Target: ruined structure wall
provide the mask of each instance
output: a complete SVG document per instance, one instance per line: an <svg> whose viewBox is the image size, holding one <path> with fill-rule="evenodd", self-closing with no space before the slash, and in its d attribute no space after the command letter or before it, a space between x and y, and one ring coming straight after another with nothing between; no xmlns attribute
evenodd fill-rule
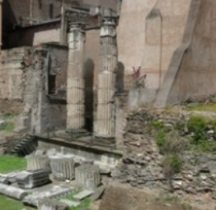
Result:
<svg viewBox="0 0 216 210"><path fill-rule="evenodd" d="M178 72L173 80L173 86L170 93L166 103L177 103L181 101L192 100L202 100L207 98L212 95L216 95L216 82L215 84L216 73L215 69L216 63L216 36L214 32L216 27L216 21L214 17L216 16L216 2L213 0L206 0L201 2L199 8L199 12L197 16L195 27L193 33L193 37L190 43L187 48L184 52L180 68L179 66Z"/></svg>
<svg viewBox="0 0 216 210"><path fill-rule="evenodd" d="M38 64L35 58L35 48L31 48L25 47L2 51L2 61L0 71L0 112L14 112L21 115L20 116L17 123L16 130L20 130L40 132L44 132L49 129L64 128L66 120L65 96L66 94L66 75L67 53L67 48L53 45L45 45L41 48L50 53L49 65L44 66L46 63L46 58L40 58ZM55 75L55 88L54 99L48 97L49 91L48 89L49 75Z"/></svg>
<svg viewBox="0 0 216 210"><path fill-rule="evenodd" d="M33 23L51 19L51 18L55 18L61 14L61 10L62 2L61 0L48 0L44 1L40 0L5 0L3 3L4 13L4 17L8 25L16 24L27 25L32 22ZM77 5L79 3L75 0L65 0L64 2L67 4L73 4ZM50 17L50 10L52 10L52 17ZM28 20L31 19L31 21Z"/></svg>
<svg viewBox="0 0 216 210"><path fill-rule="evenodd" d="M24 89L24 73L26 69L24 65L23 64L26 59L28 59L28 48L22 47L24 48L17 48L9 50L4 50L2 51L2 55L0 73L0 98L1 102L0 107L0 111L11 111L8 109L10 109L16 112L19 112L22 106ZM9 106L7 105L10 104Z"/></svg>
<svg viewBox="0 0 216 210"><path fill-rule="evenodd" d="M15 48L17 49L7 50L3 50L2 53L1 65L0 74L0 98L3 99L15 100L17 99L22 100L23 92L23 85L22 87L23 81L23 68L24 68L23 64L22 64L26 54L27 48Z"/></svg>
<svg viewBox="0 0 216 210"><path fill-rule="evenodd" d="M157 89L163 81L164 76L166 73L174 52L181 44L187 20L191 2L191 0L176 1L172 0L153 0L155 1L142 0L134 2L128 0L122 1L121 13L118 31L119 61L124 65L125 73L125 88L129 90L131 83L128 74L132 74L132 67L142 66L141 70L143 74L147 74L146 83L146 87L149 89Z"/></svg>
<svg viewBox="0 0 216 210"><path fill-rule="evenodd" d="M117 10L118 2L118 0L82 0L82 3L94 6L99 6L107 8L110 8L114 10Z"/></svg>
<svg viewBox="0 0 216 210"><path fill-rule="evenodd" d="M25 28L19 30L13 31L15 32L10 33L6 39L4 39L4 47L11 48L22 46L33 46L38 45L42 43L51 42L59 42L60 40L60 22L55 22L55 23L39 25Z"/></svg>
<svg viewBox="0 0 216 210"><path fill-rule="evenodd" d="M41 31L35 32L34 36L33 45L33 46L38 45L43 43L52 42L58 42L59 44L60 40L60 28L56 28L58 27L44 31Z"/></svg>
<svg viewBox="0 0 216 210"><path fill-rule="evenodd" d="M143 73L147 74L146 84L146 88L151 89L158 89L163 82L164 77L167 71L173 55L174 51L181 45L186 24L188 19L188 15L191 3L191 0L173 1L175 0L158 0L154 8L150 12L147 17L145 21L146 29L145 40L145 44L143 57L142 64L142 69Z"/></svg>
<svg viewBox="0 0 216 210"><path fill-rule="evenodd" d="M61 129L65 128L66 124L66 100L65 102L66 94L66 75L67 53L67 49L53 46L54 45L46 45L41 48L35 49L33 65L32 64L31 70L37 72L37 78L34 90L35 92L35 97L33 101L37 101L36 102L29 111L29 115L28 116L31 120L31 131L37 133L51 132L57 129ZM50 75L55 75L55 92L50 93L49 90ZM30 100L29 103L33 103ZM39 60L39 64L37 63Z"/></svg>
<svg viewBox="0 0 216 210"><path fill-rule="evenodd" d="M29 4L30 0L20 0L22 1L16 0L4 0L3 3L3 18L4 26L11 29L12 25L13 24L17 24L19 23L19 19L21 16L24 17L28 17L30 13L30 8Z"/></svg>
<svg viewBox="0 0 216 210"><path fill-rule="evenodd" d="M128 0L124 0L122 3L120 16L119 25L117 33L118 34L117 38L119 55L119 62L121 63L124 70L125 78L125 89L128 90L131 86L131 77L128 75L131 75L133 66L137 67L142 65L143 55L145 47L145 32L146 28L145 19L150 12L153 7L154 7L157 0L138 0L134 1Z"/></svg>

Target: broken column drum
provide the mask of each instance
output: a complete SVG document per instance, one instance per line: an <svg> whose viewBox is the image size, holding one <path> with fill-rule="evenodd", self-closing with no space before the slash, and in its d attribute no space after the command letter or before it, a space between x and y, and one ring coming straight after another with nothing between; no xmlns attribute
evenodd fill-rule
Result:
<svg viewBox="0 0 216 210"><path fill-rule="evenodd" d="M101 181L100 174L100 170L98 166L85 164L75 168L75 180L77 185L81 187L89 190L93 190L98 187L99 184L100 186Z"/></svg>
<svg viewBox="0 0 216 210"><path fill-rule="evenodd" d="M117 60L117 52L116 29L116 19L112 17L110 18L104 18L103 23L100 34L101 44L101 54L102 68L98 76L98 100L96 120L94 132L96 137L108 138L115 138L115 106L114 101L116 90L116 82Z"/></svg>
<svg viewBox="0 0 216 210"><path fill-rule="evenodd" d="M67 130L75 131L83 129L85 124L85 119L84 112L85 114L84 95L84 73L83 69L84 55L85 31L83 30L84 24L72 23L69 29L68 39L69 45L68 67L67 74Z"/></svg>
<svg viewBox="0 0 216 210"><path fill-rule="evenodd" d="M61 181L69 180L73 180L75 177L75 163L73 157L74 156L68 155L56 155L54 156L50 156L51 166L51 168L54 179Z"/></svg>
<svg viewBox="0 0 216 210"><path fill-rule="evenodd" d="M42 186L50 182L49 177L49 172L45 170L41 169L43 170L28 171L24 171L19 173L16 178L17 182L18 185L22 188L27 189L31 189L37 187Z"/></svg>
<svg viewBox="0 0 216 210"><path fill-rule="evenodd" d="M47 171L49 172L51 171L50 167L50 163L49 158L45 155L35 155L34 154L26 156L27 162L27 171L31 171L38 170L42 169Z"/></svg>

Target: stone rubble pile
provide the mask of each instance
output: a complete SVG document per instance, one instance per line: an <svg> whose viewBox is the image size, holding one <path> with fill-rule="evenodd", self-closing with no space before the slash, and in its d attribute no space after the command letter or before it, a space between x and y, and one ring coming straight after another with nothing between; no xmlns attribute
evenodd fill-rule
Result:
<svg viewBox="0 0 216 210"><path fill-rule="evenodd" d="M172 127L180 121L179 117L167 116L166 117L158 115L158 113L152 113L149 111L139 110L128 116L124 136L124 146L125 154L121 162L115 170L113 170L111 174L114 180L118 180L122 183L129 183L131 186L139 188L158 188L168 190L173 190L178 195L182 195L187 196L188 194L193 195L197 195L205 193L209 193L213 199L216 199L216 155L208 154L196 154L188 151L180 155L183 162L182 171L169 178L165 176L163 165L164 156L160 154L160 153L153 137L149 133L150 124L156 119L162 120L166 127Z"/></svg>
<svg viewBox="0 0 216 210"><path fill-rule="evenodd" d="M0 193L13 198L21 200L25 204L38 207L41 210L66 210L70 207L76 207L80 205L80 200L81 200L92 195L98 196L97 188L101 183L100 171L99 167L93 164L93 161L89 160L77 160L74 156L69 154L59 153L53 150L46 153L38 150L33 154L27 156L27 170L5 174L0 174ZM50 175L52 174L55 180L68 182L75 179L75 185L65 186L63 183L59 185L47 185L50 181ZM61 202L55 202L56 199L76 192L77 194L72 196L77 201L71 201L63 198ZM29 193L31 188L35 190ZM45 186L45 188L35 188ZM97 191L96 195L93 194Z"/></svg>

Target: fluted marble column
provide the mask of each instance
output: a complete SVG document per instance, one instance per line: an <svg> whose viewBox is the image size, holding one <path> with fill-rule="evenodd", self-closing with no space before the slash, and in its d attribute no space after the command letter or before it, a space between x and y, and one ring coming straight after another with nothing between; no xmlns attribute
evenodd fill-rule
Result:
<svg viewBox="0 0 216 210"><path fill-rule="evenodd" d="M115 138L115 108L114 99L116 91L116 81L117 59L117 52L116 29L116 19L111 17L106 17L108 18L104 18L103 23L100 34L101 44L101 59L102 63L101 70L98 76L98 101L96 119L94 130L96 137L109 138Z"/></svg>
<svg viewBox="0 0 216 210"><path fill-rule="evenodd" d="M70 130L79 130L83 128L85 123L85 118L84 114L85 110L84 103L84 74L83 70L84 54L85 32L83 29L85 25L76 23L75 23L70 24L70 25L68 37L69 47L68 67L67 74L67 129Z"/></svg>

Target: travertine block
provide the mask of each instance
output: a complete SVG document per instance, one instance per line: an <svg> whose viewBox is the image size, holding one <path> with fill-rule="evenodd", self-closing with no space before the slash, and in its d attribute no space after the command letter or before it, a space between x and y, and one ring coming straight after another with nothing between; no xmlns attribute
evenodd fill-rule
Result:
<svg viewBox="0 0 216 210"><path fill-rule="evenodd" d="M85 164L80 166L75 169L75 176L76 184L81 187L89 190L93 190L101 183L100 170L97 166Z"/></svg>
<svg viewBox="0 0 216 210"><path fill-rule="evenodd" d="M75 177L75 163L73 157L74 156L68 155L63 155L59 154L55 156L50 156L51 169L54 179L59 180L73 180Z"/></svg>
<svg viewBox="0 0 216 210"><path fill-rule="evenodd" d="M16 178L18 185L22 188L26 189L30 189L41 186L46 184L50 181L49 178L49 172L45 170L38 170L34 171L25 171L18 174Z"/></svg>
<svg viewBox="0 0 216 210"><path fill-rule="evenodd" d="M50 171L50 162L47 156L45 155L28 155L30 156L26 156L27 162L27 171L33 171L42 169L48 171Z"/></svg>

